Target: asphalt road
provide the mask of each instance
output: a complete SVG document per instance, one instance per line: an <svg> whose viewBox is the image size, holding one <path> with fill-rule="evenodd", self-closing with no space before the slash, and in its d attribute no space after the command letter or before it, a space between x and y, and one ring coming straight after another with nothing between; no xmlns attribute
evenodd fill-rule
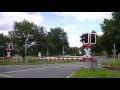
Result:
<svg viewBox="0 0 120 90"><path fill-rule="evenodd" d="M0 66L0 78L65 78L77 70L82 67L84 67L88 64L85 62L74 62L72 63L68 63L54 64L50 64L34 65L24 65L8 66Z"/></svg>
<svg viewBox="0 0 120 90"><path fill-rule="evenodd" d="M81 68L82 67L86 67L88 66L88 62L71 62L73 63L69 63L53 64L49 64L33 65L23 65L7 66L0 66L0 78L66 78L68 77L77 70ZM97 57L98 64L101 64L101 62L106 61L108 61L112 59L105 58L101 58Z"/></svg>

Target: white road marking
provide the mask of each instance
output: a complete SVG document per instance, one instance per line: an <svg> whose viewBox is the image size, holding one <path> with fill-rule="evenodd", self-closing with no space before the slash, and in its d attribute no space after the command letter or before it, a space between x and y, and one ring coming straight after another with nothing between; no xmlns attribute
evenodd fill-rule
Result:
<svg viewBox="0 0 120 90"><path fill-rule="evenodd" d="M13 76L2 74L0 74L0 76L5 77L14 78L18 78Z"/></svg>
<svg viewBox="0 0 120 90"><path fill-rule="evenodd" d="M6 65L4 66L0 66L1 67L8 67L19 66L40 66L38 65Z"/></svg>
<svg viewBox="0 0 120 90"><path fill-rule="evenodd" d="M85 68L89 68L87 67L89 66L85 67ZM90 65L89 67L91 67Z"/></svg>
<svg viewBox="0 0 120 90"><path fill-rule="evenodd" d="M74 74L73 72L72 74L71 74L65 78L68 78Z"/></svg>
<svg viewBox="0 0 120 90"><path fill-rule="evenodd" d="M8 73L21 72L25 71L38 70L48 68L60 67L65 66L71 66L78 67L82 67L80 65L76 65L72 64L74 65L66 65L54 66L48 67L36 68L32 69L20 70L7 72L3 72L4 75L4 73Z"/></svg>

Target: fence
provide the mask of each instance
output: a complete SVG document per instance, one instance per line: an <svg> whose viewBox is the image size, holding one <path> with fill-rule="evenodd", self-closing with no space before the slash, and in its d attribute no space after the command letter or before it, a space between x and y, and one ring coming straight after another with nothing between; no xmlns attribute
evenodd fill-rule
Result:
<svg viewBox="0 0 120 90"><path fill-rule="evenodd" d="M4 57L4 61L17 62L22 62L22 57ZM0 57L0 61L3 61L3 57Z"/></svg>

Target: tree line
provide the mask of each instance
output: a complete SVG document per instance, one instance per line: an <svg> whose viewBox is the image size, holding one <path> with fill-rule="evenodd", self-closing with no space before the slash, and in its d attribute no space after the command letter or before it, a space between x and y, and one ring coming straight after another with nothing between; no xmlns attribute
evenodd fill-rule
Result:
<svg viewBox="0 0 120 90"><path fill-rule="evenodd" d="M47 51L48 49L49 56L58 56L63 55L63 47L64 49L64 53L68 55L79 55L79 48L75 47L70 47L69 44L67 33L60 27L50 28L50 30L48 33L45 27L41 26L38 25L32 22L28 21L25 19L22 21L18 22L14 22L13 29L13 30L8 32L8 35L5 36L5 35L0 34L1 40L0 45L1 47L0 54L2 57L2 50L6 48L6 43L12 43L14 44L14 48L11 54L12 55L18 54L24 57L25 53L25 42L27 39L27 54L33 56L37 56L40 51L42 56L46 56L47 55ZM6 56L6 53L5 54Z"/></svg>

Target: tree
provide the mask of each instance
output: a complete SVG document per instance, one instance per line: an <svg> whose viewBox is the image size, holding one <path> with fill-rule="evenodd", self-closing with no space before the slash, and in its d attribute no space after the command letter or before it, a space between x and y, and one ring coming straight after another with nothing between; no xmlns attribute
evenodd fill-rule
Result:
<svg viewBox="0 0 120 90"><path fill-rule="evenodd" d="M2 57L3 55L3 49L4 51L4 56L6 56L7 54L5 50L6 50L6 43L9 43L9 39L8 36L4 35L5 34L0 34L0 57Z"/></svg>
<svg viewBox="0 0 120 90"><path fill-rule="evenodd" d="M50 28L50 33L49 31L47 35L46 39L47 37L47 42L49 49L50 53L53 55L61 55L63 50L63 46L66 51L68 47L69 46L67 34L64 30L64 29L59 28L61 27L57 27L55 28Z"/></svg>
<svg viewBox="0 0 120 90"><path fill-rule="evenodd" d="M46 37L47 33L46 28L45 28L42 26L36 26L36 31L37 31L34 35L35 39L34 46L33 45L34 50L37 50L34 52L38 52L36 54L39 52L41 52L42 56L45 56L46 54L47 42Z"/></svg>
<svg viewBox="0 0 120 90"><path fill-rule="evenodd" d="M41 36L40 32L41 34L41 28L43 28L37 25L32 22L30 22L24 19L23 21L18 22L14 22L12 34L9 34L12 39L13 37L12 41L15 46L16 43L16 50L18 50L19 54L23 56L24 58L25 54L25 40L29 39L28 40L27 42L28 50L28 55L30 51L30 49L35 49L33 48L37 49L37 48L33 46L35 46L39 47L39 42L38 44L39 40L38 41L39 38L37 37L41 37L40 34ZM34 53L37 51L36 49Z"/></svg>
<svg viewBox="0 0 120 90"><path fill-rule="evenodd" d="M67 51L67 54L73 56L79 56L79 54L80 56L79 51L83 52L81 53L83 56L84 52L81 47L80 49L76 47L69 47Z"/></svg>
<svg viewBox="0 0 120 90"><path fill-rule="evenodd" d="M103 35L101 43L102 44L104 49L110 57L111 53L112 55L113 44L116 44L117 52L118 54L120 51L120 46L119 48L120 44L120 12L113 12L112 14L112 18L110 19L104 19L103 23L99 25L101 25L101 28L104 34Z"/></svg>

